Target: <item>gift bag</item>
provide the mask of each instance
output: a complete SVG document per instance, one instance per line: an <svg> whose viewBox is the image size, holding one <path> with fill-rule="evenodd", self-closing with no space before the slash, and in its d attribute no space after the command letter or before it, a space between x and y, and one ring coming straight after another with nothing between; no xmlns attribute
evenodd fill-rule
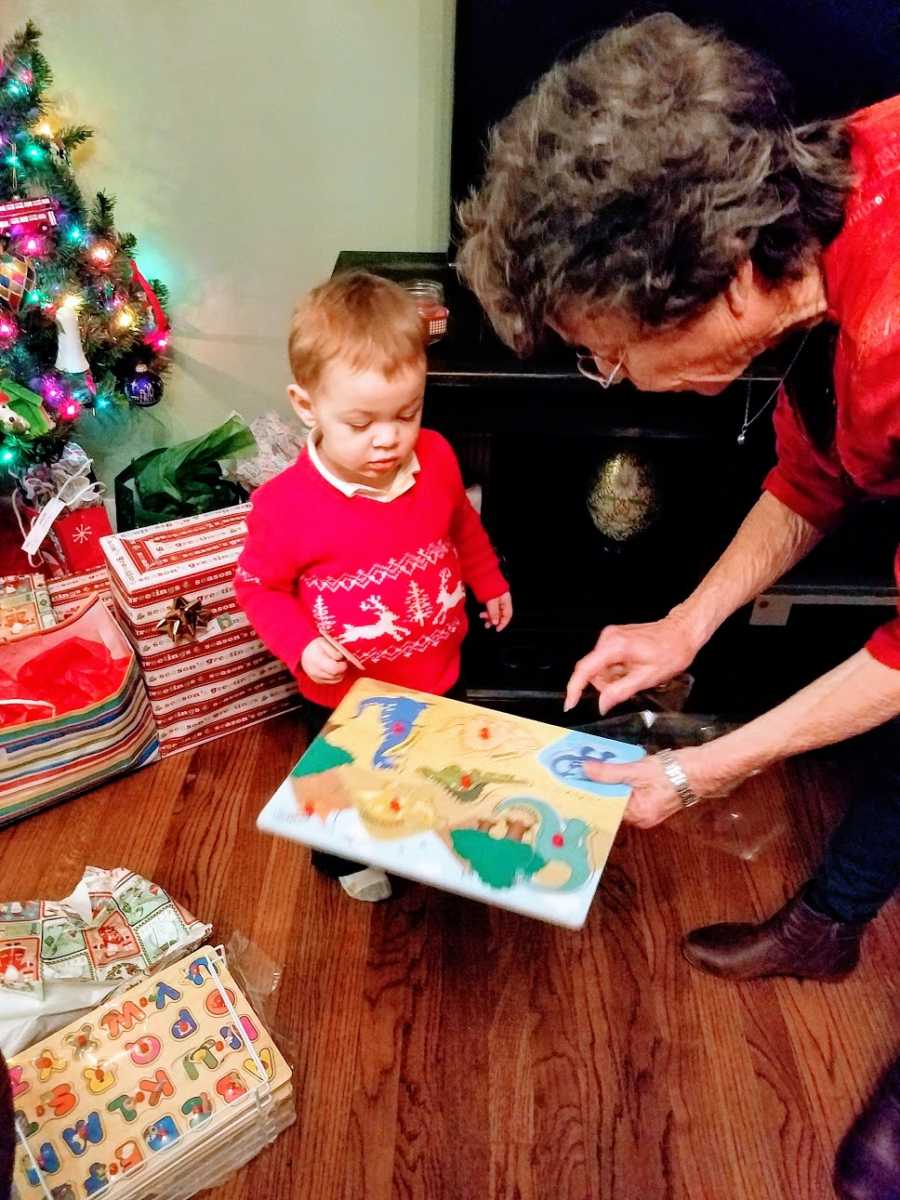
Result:
<svg viewBox="0 0 900 1200"><path fill-rule="evenodd" d="M54 627L6 644L0 666L0 824L17 819L45 806L97 786L116 775L135 769L157 758L158 745L156 728L133 648L99 597L79 615Z"/></svg>
<svg viewBox="0 0 900 1200"><path fill-rule="evenodd" d="M106 487L93 477L92 461L76 443L68 443L59 457L51 463L36 462L17 472L18 487L13 496L13 510L22 538L21 547L32 566L40 565L41 572L49 578L92 570L102 566L104 560L99 540L113 531L104 500Z"/></svg>

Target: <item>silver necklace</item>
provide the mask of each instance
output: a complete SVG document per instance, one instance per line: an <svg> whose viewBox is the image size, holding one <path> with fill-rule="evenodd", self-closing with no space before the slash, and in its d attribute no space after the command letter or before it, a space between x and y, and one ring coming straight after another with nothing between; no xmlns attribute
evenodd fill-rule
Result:
<svg viewBox="0 0 900 1200"><path fill-rule="evenodd" d="M811 331L808 329L783 374L776 380L774 389L754 415L750 418L750 402L752 389L753 377L748 377L746 383L746 392L744 416L741 428L737 437L737 445L742 446L746 443L748 430L770 407L805 346ZM755 381L762 382L761 378Z"/></svg>

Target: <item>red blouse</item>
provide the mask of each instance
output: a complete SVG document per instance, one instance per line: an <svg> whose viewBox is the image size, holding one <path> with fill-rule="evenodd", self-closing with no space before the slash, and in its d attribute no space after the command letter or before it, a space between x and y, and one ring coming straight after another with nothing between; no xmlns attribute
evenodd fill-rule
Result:
<svg viewBox="0 0 900 1200"><path fill-rule="evenodd" d="M856 183L847 204L845 221L839 236L824 250L823 261L829 319L839 326L834 366L836 417L836 437L829 453L817 451L807 436L801 419L782 387L774 417L779 462L765 481L765 488L795 512L823 531L835 526L848 505L864 497L900 497L900 95L853 115L849 123ZM900 616L879 627L867 645L869 652L884 664L900 670ZM900 587L900 546L893 566Z"/></svg>

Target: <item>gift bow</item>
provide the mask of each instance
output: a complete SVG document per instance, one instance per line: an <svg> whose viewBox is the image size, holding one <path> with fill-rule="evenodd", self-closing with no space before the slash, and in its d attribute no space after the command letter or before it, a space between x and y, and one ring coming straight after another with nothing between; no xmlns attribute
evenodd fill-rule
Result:
<svg viewBox="0 0 900 1200"><path fill-rule="evenodd" d="M204 606L200 597L190 601L186 596L178 596L155 627L158 632L167 634L175 644L196 639L199 631L206 629L213 615L210 609Z"/></svg>

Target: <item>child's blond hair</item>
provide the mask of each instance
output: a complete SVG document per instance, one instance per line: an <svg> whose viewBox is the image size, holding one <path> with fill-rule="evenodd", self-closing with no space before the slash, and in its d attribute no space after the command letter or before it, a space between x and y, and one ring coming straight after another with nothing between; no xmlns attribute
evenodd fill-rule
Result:
<svg viewBox="0 0 900 1200"><path fill-rule="evenodd" d="M388 380L404 367L418 361L424 353L425 341L424 327L413 297L398 284L366 272L356 271L339 274L313 289L298 302L291 322L288 349L291 370L296 383L306 389L315 387L326 365L338 356L354 370L378 369Z"/></svg>

